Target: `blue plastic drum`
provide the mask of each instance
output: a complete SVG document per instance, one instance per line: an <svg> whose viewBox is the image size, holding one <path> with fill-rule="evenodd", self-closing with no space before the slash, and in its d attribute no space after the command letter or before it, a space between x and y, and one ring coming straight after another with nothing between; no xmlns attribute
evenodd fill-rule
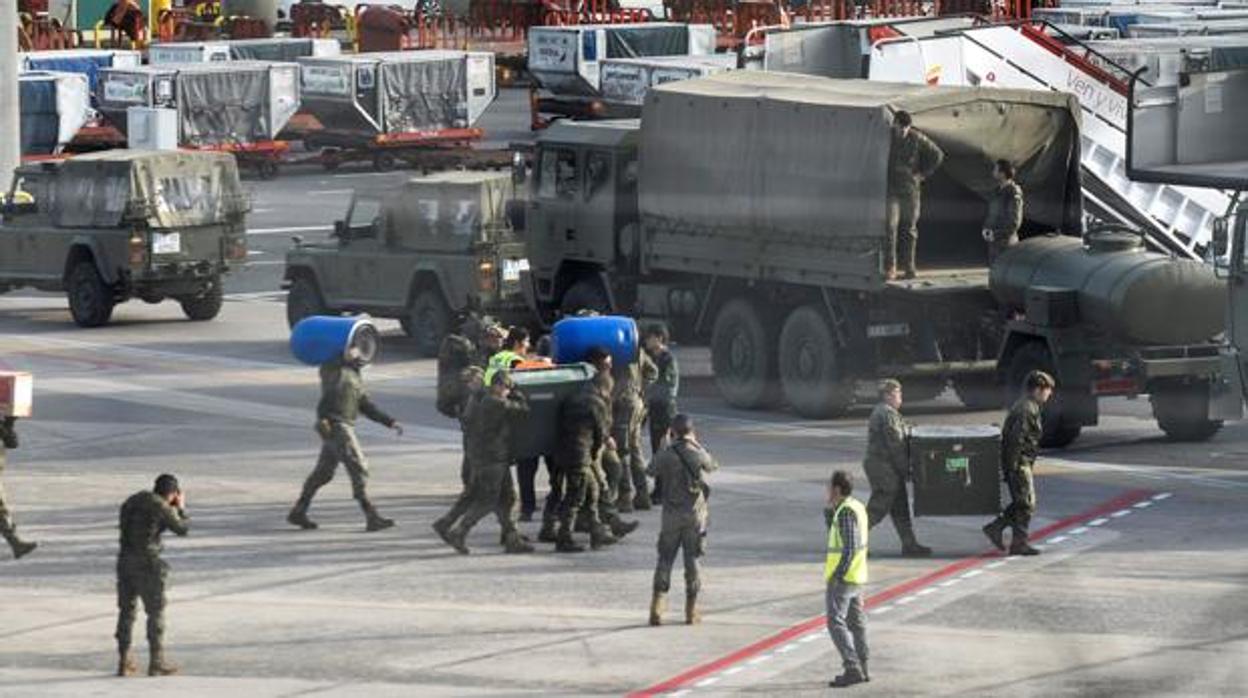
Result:
<svg viewBox="0 0 1248 698"><path fill-rule="evenodd" d="M555 363L564 364L586 361L589 353L594 347L602 347L610 353L615 364L629 364L636 360L639 349L639 331L636 323L632 318L620 316L565 317L552 327L552 352Z"/></svg>
<svg viewBox="0 0 1248 698"><path fill-rule="evenodd" d="M377 353L378 339L377 330L369 318L357 316L309 316L298 322L291 331L290 344L292 352L299 361L311 365L320 365L343 357L349 347L354 345L360 350L361 358L368 363Z"/></svg>

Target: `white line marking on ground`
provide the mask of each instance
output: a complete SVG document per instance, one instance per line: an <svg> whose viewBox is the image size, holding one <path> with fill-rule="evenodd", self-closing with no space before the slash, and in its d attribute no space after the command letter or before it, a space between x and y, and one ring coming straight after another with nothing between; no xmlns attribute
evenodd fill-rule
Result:
<svg viewBox="0 0 1248 698"><path fill-rule="evenodd" d="M896 605L905 605L917 600L917 596L913 595L905 596L898 599L895 602Z"/></svg>
<svg viewBox="0 0 1248 698"><path fill-rule="evenodd" d="M937 592L939 590L935 587L928 587L917 592L916 596L924 596L932 594Z"/></svg>
<svg viewBox="0 0 1248 698"><path fill-rule="evenodd" d="M1000 560L987 564L983 567L986 569L993 569L998 568L1006 564L1004 560Z"/></svg>
<svg viewBox="0 0 1248 698"><path fill-rule="evenodd" d="M1173 496L1173 493L1169 492L1162 492L1152 496L1152 499L1156 501L1161 501L1169 498Z"/></svg>
<svg viewBox="0 0 1248 698"><path fill-rule="evenodd" d="M350 194L354 193L354 189L325 189L321 190L311 190L306 193L312 195L335 195Z"/></svg>
<svg viewBox="0 0 1248 698"><path fill-rule="evenodd" d="M1124 510L1119 510L1109 515L1113 518L1120 518L1130 514L1132 510L1126 509L1122 509Z"/></svg>
<svg viewBox="0 0 1248 698"><path fill-rule="evenodd" d="M285 260L263 260L261 261L251 261L244 263L244 267L276 266L285 264Z"/></svg>
<svg viewBox="0 0 1248 698"><path fill-rule="evenodd" d="M1070 531L1069 532L1070 535L1080 535L1089 531L1090 530L1087 526L1083 526L1077 528Z"/></svg>
<svg viewBox="0 0 1248 698"><path fill-rule="evenodd" d="M724 676L731 676L741 672L745 669L745 665L738 665L740 666L733 667L726 670L723 673Z"/></svg>
<svg viewBox="0 0 1248 698"><path fill-rule="evenodd" d="M1045 540L1045 544L1057 544L1069 539L1068 536L1056 536Z"/></svg>
<svg viewBox="0 0 1248 698"><path fill-rule="evenodd" d="M957 584L960 580L956 578L940 582L939 586L943 588L947 588Z"/></svg>
<svg viewBox="0 0 1248 698"><path fill-rule="evenodd" d="M983 570L978 569L974 569L959 575L959 579L969 579L982 574Z"/></svg>
<svg viewBox="0 0 1248 698"><path fill-rule="evenodd" d="M691 693L691 689L684 689L679 691L667 694L673 698L678 698L678 697L687 695Z"/></svg>
<svg viewBox="0 0 1248 698"><path fill-rule="evenodd" d="M871 613L875 614L888 612L896 608L892 605L885 605L874 609L872 609Z"/></svg>
<svg viewBox="0 0 1248 698"><path fill-rule="evenodd" d="M1108 518L1098 518L1088 522L1088 526L1099 526L1103 525L1108 522Z"/></svg>
<svg viewBox="0 0 1248 698"><path fill-rule="evenodd" d="M1133 505L1136 509L1143 509L1152 506L1153 501L1145 501L1139 502Z"/></svg>
<svg viewBox="0 0 1248 698"><path fill-rule="evenodd" d="M332 226L322 225L315 225L313 226L295 226L281 227L259 228L253 228L246 231L248 235L275 235L304 232L329 231L333 229Z"/></svg>
<svg viewBox="0 0 1248 698"><path fill-rule="evenodd" d="M722 677L718 676L714 676L702 680L696 683L695 687L699 688L703 688L711 686L720 681Z"/></svg>
<svg viewBox="0 0 1248 698"><path fill-rule="evenodd" d="M798 641L802 643L807 643L815 641L819 639L823 635L813 632L802 638Z"/></svg>
<svg viewBox="0 0 1248 698"><path fill-rule="evenodd" d="M798 644L795 642L784 645L775 651L777 654L781 654L790 652L798 648Z"/></svg>
<svg viewBox="0 0 1248 698"><path fill-rule="evenodd" d="M752 665L756 665L766 661L774 657L773 653L767 653L754 658L750 660L747 664Z"/></svg>

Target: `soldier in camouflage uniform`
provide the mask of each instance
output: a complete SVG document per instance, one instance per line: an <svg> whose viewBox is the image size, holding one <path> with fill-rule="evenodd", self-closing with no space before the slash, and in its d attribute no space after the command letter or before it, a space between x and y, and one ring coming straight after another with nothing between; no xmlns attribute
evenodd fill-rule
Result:
<svg viewBox="0 0 1248 698"><path fill-rule="evenodd" d="M115 635L119 651L118 676L129 676L137 673L137 667L130 653L132 630L137 610L137 601L142 599L147 618L147 636L150 654L149 676L161 676L177 673L178 668L166 661L163 649L165 594L169 567L159 556L162 550L161 535L167 530L184 537L189 531L189 519L185 513L186 501L176 478L168 473L157 477L153 491L141 491L129 497L121 507L119 516L120 548L117 565L118 620Z"/></svg>
<svg viewBox="0 0 1248 698"><path fill-rule="evenodd" d="M639 351L637 360L629 364L616 366L612 371L615 384L612 406L612 436L617 446L616 454L620 463L621 473L615 490L619 511L627 513L635 508L650 509L650 502L645 459L642 453L642 426L646 419L646 406L644 398L647 389L658 377L657 367L645 351Z"/></svg>
<svg viewBox="0 0 1248 698"><path fill-rule="evenodd" d="M615 543L616 539L599 518L598 507L600 495L598 478L595 473L595 461L601 457L604 449L611 447L609 402L613 387L610 372L610 357L606 352L595 350L590 362L603 367L583 389L560 405L555 456L558 468L564 479L564 492L558 508L559 527L556 536L556 552L583 552L584 548L575 541L573 533L576 516L582 509L586 510L591 546L596 549Z"/></svg>
<svg viewBox="0 0 1248 698"><path fill-rule="evenodd" d="M7 505L2 481L0 481L0 533L9 544L15 559L19 559L33 551L37 548L37 543L24 541L18 536L11 512ZM16 419L12 417L5 417L0 420L0 477L2 477L6 462L6 450L18 448L19 443L15 428Z"/></svg>
<svg viewBox="0 0 1248 698"><path fill-rule="evenodd" d="M1037 370L1029 373L1024 383L1025 393L1012 406L1002 427L1002 474L1011 495L1011 502L999 516L983 528L984 533L998 550L1006 550L1003 537L1004 529L1008 526L1014 531L1008 551L1010 555L1036 555L1041 552L1028 543L1029 524L1036 509L1036 501L1032 469L1039 450L1040 440L1043 432L1042 417L1043 406L1051 397L1055 384L1053 378L1045 372Z"/></svg>
<svg viewBox="0 0 1248 698"><path fill-rule="evenodd" d="M460 422L461 434L465 431L463 417L472 398L482 388L485 369L489 357L500 348L505 331L490 318L479 318L469 313L463 320L458 333L448 334L440 346L437 367L437 409L443 414ZM466 491L469 484L466 437L464 437L461 461L461 483Z"/></svg>
<svg viewBox="0 0 1248 698"><path fill-rule="evenodd" d="M677 412L677 400L679 389L679 368L676 358L668 346L669 338L667 330L661 325L651 325L646 330L643 338L644 350L656 368L655 380L646 385L647 417L649 421L652 451L652 456L659 452Z"/></svg>
<svg viewBox="0 0 1248 698"><path fill-rule="evenodd" d="M906 484L910 471L908 457L906 424L899 411L903 401L902 386L897 380L885 379L879 386L879 402L872 411L868 424L868 443L863 467L872 488L867 507L869 527L873 527L890 515L902 543L902 555L908 557L929 557L932 552L930 548L919 544L914 533Z"/></svg>
<svg viewBox="0 0 1248 698"><path fill-rule="evenodd" d="M704 553L709 511L707 497L709 491L703 477L718 468L716 461L697 440L691 418L682 414L673 419L671 443L650 462L649 474L662 481L662 525L657 545L658 558L654 575L649 624L656 626L661 624L671 580L671 571L678 552L683 552L686 598L685 615L687 625L700 622L697 600L700 589L698 558Z"/></svg>
<svg viewBox="0 0 1248 698"><path fill-rule="evenodd" d="M1019 241L1018 233L1023 220L1023 192L1015 180L1015 169L1009 161L1004 159L995 161L993 175L997 187L990 196L982 236L989 245L988 260L991 265L1001 253Z"/></svg>
<svg viewBox="0 0 1248 698"><path fill-rule="evenodd" d="M914 278L916 274L915 259L918 231L916 226L920 216L921 186L939 167L945 155L926 135L913 128L911 114L899 110L894 116L888 167L888 188L887 211L889 237L885 249L885 273L889 280L896 278L899 263L906 278Z"/></svg>
<svg viewBox="0 0 1248 698"><path fill-rule="evenodd" d="M367 462L357 439L354 424L360 414L401 434L403 429L398 422L374 404L365 391L361 370L364 364L356 347L350 347L343 358L323 364L320 368L322 395L317 408L316 430L322 441L322 449L315 468L306 480L300 496L287 517L289 523L304 529L315 529L318 525L307 517L307 512L317 491L331 481L339 463L345 467L351 482L353 495L366 516L366 530L370 532L383 530L394 526L394 521L379 514L367 495L366 484L369 473Z"/></svg>
<svg viewBox="0 0 1248 698"><path fill-rule="evenodd" d="M528 553L534 550L520 535L516 527L516 493L510 470L512 458L512 431L528 415L529 408L525 396L515 389L508 371L497 371L491 377L491 384L485 393L472 402L465 419L470 477L470 485L448 514L434 523L433 528L442 540L462 554L469 554L465 539L473 526L492 511L496 514L502 533L502 543L507 553Z"/></svg>

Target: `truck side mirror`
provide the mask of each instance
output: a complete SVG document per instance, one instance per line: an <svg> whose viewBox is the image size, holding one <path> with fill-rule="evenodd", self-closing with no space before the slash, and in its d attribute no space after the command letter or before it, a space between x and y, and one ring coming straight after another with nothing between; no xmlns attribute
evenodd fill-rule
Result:
<svg viewBox="0 0 1248 698"><path fill-rule="evenodd" d="M1229 250L1229 235L1227 221L1223 218L1218 218L1213 221L1212 234L1212 244L1213 254L1215 258L1220 258L1225 256Z"/></svg>

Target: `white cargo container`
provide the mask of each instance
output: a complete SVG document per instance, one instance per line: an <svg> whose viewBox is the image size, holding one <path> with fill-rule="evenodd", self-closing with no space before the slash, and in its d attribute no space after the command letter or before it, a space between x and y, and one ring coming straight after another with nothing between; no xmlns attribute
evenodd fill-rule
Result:
<svg viewBox="0 0 1248 698"><path fill-rule="evenodd" d="M299 65L292 63L232 61L226 62L148 66L126 69L107 69L100 72L100 109L117 128L127 128L127 110L133 106L168 108L178 111L179 143L184 146L196 146L252 143L274 139L300 106L299 83Z"/></svg>
<svg viewBox="0 0 1248 698"><path fill-rule="evenodd" d="M639 58L659 56L701 56L714 54L716 44L716 32L714 26L659 22L634 24L588 25L530 28L528 40L528 69L542 87L557 95L579 97L597 97L600 93L600 65L603 60L617 58Z"/></svg>
<svg viewBox="0 0 1248 698"><path fill-rule="evenodd" d="M367 136L472 127L496 97L494 54L486 52L426 50L385 53L372 53L299 59L301 87L304 109L317 118L327 130L343 134Z"/></svg>
<svg viewBox="0 0 1248 698"><path fill-rule="evenodd" d="M210 41L208 42L191 42L157 43L151 44L148 49L148 65L163 65L220 62L231 60L231 55L229 42L223 41Z"/></svg>
<svg viewBox="0 0 1248 698"><path fill-rule="evenodd" d="M600 64L600 88L603 99L613 103L641 106L649 89L655 86L676 81L696 78L736 69L736 54L716 54L705 56L677 56L621 59L605 59Z"/></svg>

